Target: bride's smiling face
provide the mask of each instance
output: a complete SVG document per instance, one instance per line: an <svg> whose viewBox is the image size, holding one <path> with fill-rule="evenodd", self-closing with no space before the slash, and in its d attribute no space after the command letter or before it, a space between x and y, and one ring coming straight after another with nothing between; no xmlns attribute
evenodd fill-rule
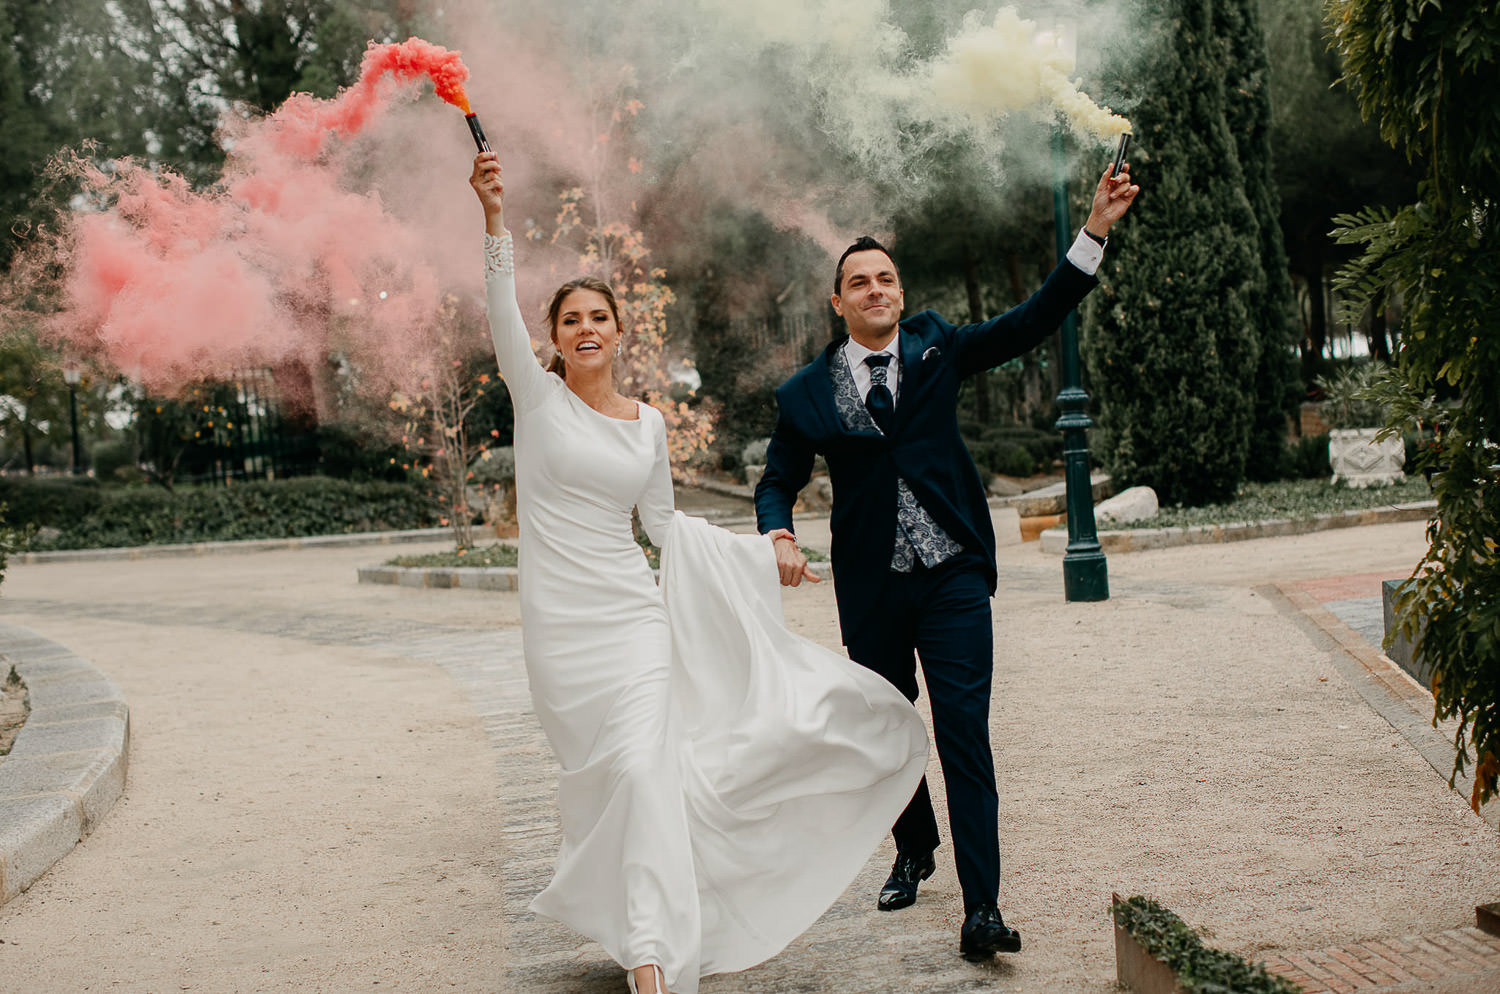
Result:
<svg viewBox="0 0 1500 994"><path fill-rule="evenodd" d="M570 371L606 367L612 363L620 340L620 330L609 302L601 292L579 287L568 293L560 305L553 331L553 341Z"/></svg>

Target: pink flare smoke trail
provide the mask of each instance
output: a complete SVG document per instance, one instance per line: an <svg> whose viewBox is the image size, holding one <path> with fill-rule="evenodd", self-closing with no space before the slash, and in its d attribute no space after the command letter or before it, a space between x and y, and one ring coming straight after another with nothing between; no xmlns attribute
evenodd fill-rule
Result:
<svg viewBox="0 0 1500 994"><path fill-rule="evenodd" d="M399 86L427 77L433 82L436 95L466 113L471 110L463 84L470 76L458 53L413 36L403 43L371 44L364 54L359 79L330 102L305 94L293 94L267 121L273 139L285 152L310 159L320 153L329 134L353 135L361 132L382 108L390 90L385 77L392 77Z"/></svg>
<svg viewBox="0 0 1500 994"><path fill-rule="evenodd" d="M413 37L404 43L369 47L358 82L330 101L297 94L264 120L237 124L232 153L218 188L197 193L179 175L158 175L129 161L115 163L112 176L86 163L77 170L93 201L114 202L107 211L75 215L66 254L65 305L53 328L81 350L100 351L117 367L154 390L169 392L194 379L231 376L248 365L273 365L293 359L317 366L335 353L354 357L369 386L398 383L427 359L445 282L430 263L421 230L390 215L378 196L349 190L347 149L324 150L329 134L357 135L381 118L397 85L431 77L442 98L467 110L462 83L469 75L456 53Z"/></svg>

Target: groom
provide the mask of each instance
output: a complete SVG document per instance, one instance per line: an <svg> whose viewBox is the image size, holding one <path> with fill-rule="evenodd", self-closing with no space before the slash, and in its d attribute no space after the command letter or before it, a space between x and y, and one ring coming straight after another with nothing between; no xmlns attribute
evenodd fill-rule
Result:
<svg viewBox="0 0 1500 994"><path fill-rule="evenodd" d="M997 318L956 328L929 309L901 322L904 297L895 263L881 244L865 236L849 247L838 263L831 302L850 332L778 388L779 416L755 498L759 530L773 536L782 583L793 587L812 575L793 535L792 508L818 454L825 456L833 489L832 558L842 635L851 659L881 674L914 702L918 692L914 655L920 659L930 698L936 747L946 783L949 818L965 912L960 951L973 961L1021 949L1020 934L1005 924L997 907L1000 866L994 765L989 740L989 705L993 664L990 598L997 587L993 529L980 477L959 435L955 402L963 379L1027 352L1053 331L1094 285L1108 230L1127 210L1138 192L1125 167L1113 178L1107 169L1097 186L1088 220L1066 257L1031 298ZM898 854L877 906L890 912L914 904L919 882L934 873L938 828L925 778L893 828Z"/></svg>

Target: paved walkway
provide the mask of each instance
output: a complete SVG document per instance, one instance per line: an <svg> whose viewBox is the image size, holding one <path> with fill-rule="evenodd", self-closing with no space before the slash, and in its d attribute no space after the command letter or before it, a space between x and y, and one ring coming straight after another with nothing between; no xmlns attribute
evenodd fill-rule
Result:
<svg viewBox="0 0 1500 994"><path fill-rule="evenodd" d="M357 586L354 569L384 557L369 550L330 549L179 560L15 566L0 593L0 616L78 651L118 682L132 708L132 759L125 795L101 827L28 892L0 909L0 990L417 991L619 992L620 974L595 945L525 910L544 882L558 841L551 760L527 701L514 594ZM1111 601L1087 606L1062 602L1060 564L1033 545L1002 547L992 734L1000 767L1006 915L1026 934L1026 952L980 968L956 957L957 890L947 846L916 908L884 916L871 907L891 854L883 848L827 916L780 957L744 974L706 980L704 992L1104 992L1114 990L1109 892L1153 894L1220 945L1265 960L1459 932L1473 924L1473 905L1500 899L1500 837L1448 786L1408 735L1424 722L1408 700L1395 701L1416 717L1405 730L1371 704L1368 669L1285 592L1328 576L1405 574L1422 551L1421 524L1111 556ZM830 584L787 593L788 624L828 644L838 643ZM1415 971L1391 991L1500 991L1500 968L1464 961L1428 978Z"/></svg>

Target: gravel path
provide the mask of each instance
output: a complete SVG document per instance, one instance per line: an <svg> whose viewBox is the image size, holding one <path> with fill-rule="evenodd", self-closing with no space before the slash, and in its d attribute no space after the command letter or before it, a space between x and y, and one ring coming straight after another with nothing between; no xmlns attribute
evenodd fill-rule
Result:
<svg viewBox="0 0 1500 994"><path fill-rule="evenodd" d="M0 614L87 657L121 686L132 707L132 758L126 793L99 829L24 895L0 908L0 989L22 991L496 991L619 992L624 984L596 947L524 913L524 900L544 881L555 837L550 760L524 699L514 594L357 586L353 570L383 556L353 549L134 562L30 565L12 569L0 598ZM1101 992L1115 990L1108 893L1152 893L1223 947L1258 956L1472 925L1474 904L1500 899L1500 838L1358 694L1334 652L1268 584L1335 575L1408 572L1424 548L1420 523L1111 557L1112 600L1101 604L1064 604L1059 563L1030 544L1002 549L993 734L1000 773L1004 913L1025 934L1026 952L983 969L955 956L959 906L948 847L916 908L891 916L870 910L891 853L879 852L841 903L783 956L745 974L708 981L704 991L950 991ZM824 584L786 594L789 625L836 645L832 590Z"/></svg>

